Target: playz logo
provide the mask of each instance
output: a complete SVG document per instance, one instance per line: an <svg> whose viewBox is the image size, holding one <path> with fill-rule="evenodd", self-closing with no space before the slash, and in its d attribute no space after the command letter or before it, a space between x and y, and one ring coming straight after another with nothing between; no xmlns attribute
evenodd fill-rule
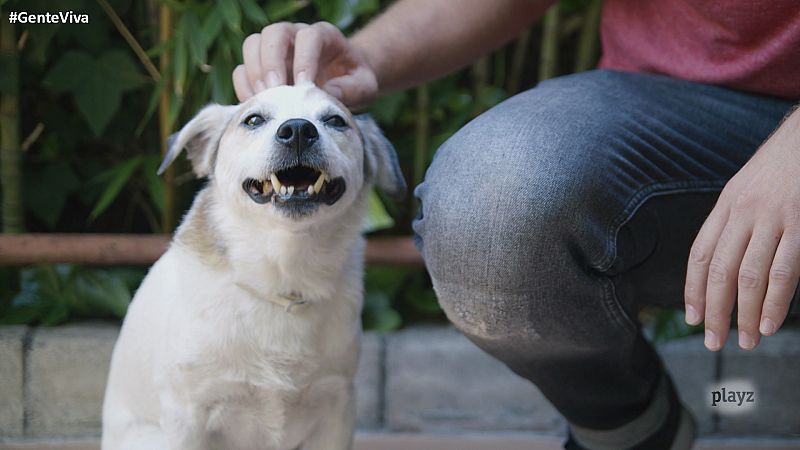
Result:
<svg viewBox="0 0 800 450"><path fill-rule="evenodd" d="M718 403L736 403L737 406L742 406L743 403L754 403L755 401L753 391L729 391L723 386L721 390L713 391L712 394L712 406L717 406Z"/></svg>
<svg viewBox="0 0 800 450"><path fill-rule="evenodd" d="M753 412L757 405L756 398L756 386L748 380L740 379L734 379L732 380L724 380L715 385L709 386L710 400L707 404L712 411L724 414L729 414L733 415L742 413Z"/></svg>

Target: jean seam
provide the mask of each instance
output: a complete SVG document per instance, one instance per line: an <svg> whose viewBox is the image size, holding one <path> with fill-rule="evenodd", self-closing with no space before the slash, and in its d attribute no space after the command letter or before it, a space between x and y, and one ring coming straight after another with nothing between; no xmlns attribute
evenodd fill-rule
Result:
<svg viewBox="0 0 800 450"><path fill-rule="evenodd" d="M606 240L606 250L603 258L597 263L592 265L597 270L602 273L606 272L613 264L617 256L617 241L618 233L622 226L629 221L646 201L655 196L691 193L711 192L721 190L727 182L727 179L718 179L716 180L685 180L653 183L640 188L631 198L621 212L612 222L607 231ZM612 280L608 276L604 276L600 278L604 286L603 290L606 298L604 304L616 322L632 332L636 332L638 320L633 320L620 303L615 291Z"/></svg>

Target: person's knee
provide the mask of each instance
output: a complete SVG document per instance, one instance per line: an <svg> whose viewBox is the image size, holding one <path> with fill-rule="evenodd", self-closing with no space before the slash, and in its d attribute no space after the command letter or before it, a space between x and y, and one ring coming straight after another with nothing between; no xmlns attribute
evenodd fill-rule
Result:
<svg viewBox="0 0 800 450"><path fill-rule="evenodd" d="M466 334L485 339L495 339L530 334L530 295L547 296L555 287L555 281L572 269L568 249L581 200L574 197L581 191L569 165L544 163L549 157L542 154L556 155L560 152L559 143L568 141L560 138L552 140L551 148L521 149L513 134L486 133L481 130L497 125L478 122L459 132L445 144L427 174L426 181L417 191L422 201L422 217L414 225L422 242L421 249L441 305L452 322ZM524 155L525 151L538 152L538 156Z"/></svg>

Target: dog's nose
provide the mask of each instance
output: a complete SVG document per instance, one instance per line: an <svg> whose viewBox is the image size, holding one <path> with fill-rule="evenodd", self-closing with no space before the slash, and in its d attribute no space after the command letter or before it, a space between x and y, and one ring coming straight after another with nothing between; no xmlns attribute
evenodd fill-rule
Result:
<svg viewBox="0 0 800 450"><path fill-rule="evenodd" d="M279 126L275 138L277 142L289 146L296 147L300 150L304 150L315 143L319 136L318 131L312 122L304 119L289 119Z"/></svg>

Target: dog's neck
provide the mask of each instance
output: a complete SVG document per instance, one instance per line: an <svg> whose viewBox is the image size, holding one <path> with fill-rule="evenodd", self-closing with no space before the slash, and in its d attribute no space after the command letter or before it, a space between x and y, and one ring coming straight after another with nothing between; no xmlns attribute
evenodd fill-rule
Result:
<svg viewBox="0 0 800 450"><path fill-rule="evenodd" d="M204 262L213 267L231 272L233 278L232 282L252 295L258 295L284 306L298 299L311 304L333 297L344 276L360 276L362 272L363 240L359 235L364 206L363 198L359 198L344 217L340 217L333 223L316 223L301 229L270 228L256 220L247 220L218 200L211 185L198 194L193 205L176 234L175 241L197 255Z"/></svg>

